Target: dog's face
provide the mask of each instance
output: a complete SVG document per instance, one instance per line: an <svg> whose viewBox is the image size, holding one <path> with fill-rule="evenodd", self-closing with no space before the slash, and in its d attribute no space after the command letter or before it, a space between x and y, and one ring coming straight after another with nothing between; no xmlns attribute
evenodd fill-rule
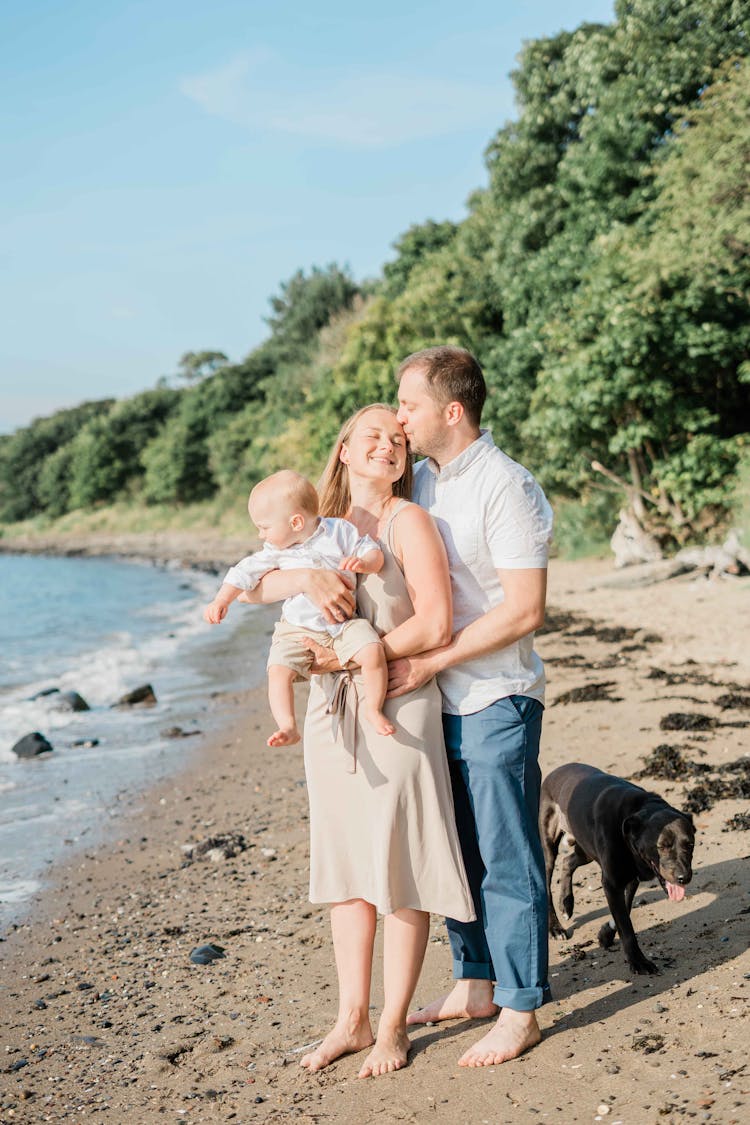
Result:
<svg viewBox="0 0 750 1125"><path fill-rule="evenodd" d="M691 818L668 806L661 810L648 812L644 810L627 818L623 824L623 833L630 848L641 862L654 873L671 900L680 902L684 897L684 887L692 880L692 861L695 839L695 829Z"/></svg>

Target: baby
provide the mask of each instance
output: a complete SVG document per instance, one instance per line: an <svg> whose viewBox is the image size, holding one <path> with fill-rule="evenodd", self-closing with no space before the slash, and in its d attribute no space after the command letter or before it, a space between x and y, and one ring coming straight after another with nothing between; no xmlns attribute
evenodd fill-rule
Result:
<svg viewBox="0 0 750 1125"><path fill-rule="evenodd" d="M243 591L255 588L263 575L274 569L323 568L358 574L375 574L383 567L384 555L372 538L361 535L350 521L318 516L318 494L308 479L287 469L263 479L250 493L247 509L264 543L262 549L231 567L213 601L204 610L204 618L213 625L222 621L230 605ZM340 624L328 624L320 610L302 593L286 599L274 632L267 665L270 709L279 728L266 740L269 746L291 745L301 739L294 712L293 682L299 678L309 679L314 653L304 645L306 637L334 650L343 668L351 661L361 667L365 690L364 715L381 735L392 735L396 729L382 712L388 681L385 653L378 633L366 620L357 617Z"/></svg>

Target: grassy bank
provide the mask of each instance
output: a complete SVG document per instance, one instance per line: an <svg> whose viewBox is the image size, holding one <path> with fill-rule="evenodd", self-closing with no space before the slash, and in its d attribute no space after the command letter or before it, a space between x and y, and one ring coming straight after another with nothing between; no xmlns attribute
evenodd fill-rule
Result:
<svg viewBox="0 0 750 1125"><path fill-rule="evenodd" d="M122 502L89 510L79 509L54 519L40 515L20 522L0 524L0 536L6 544L16 540L28 541L35 538L105 536L193 532L196 536L209 535L214 538L253 539L254 531L247 514L244 496L221 495L209 501L185 505L149 505L133 502Z"/></svg>

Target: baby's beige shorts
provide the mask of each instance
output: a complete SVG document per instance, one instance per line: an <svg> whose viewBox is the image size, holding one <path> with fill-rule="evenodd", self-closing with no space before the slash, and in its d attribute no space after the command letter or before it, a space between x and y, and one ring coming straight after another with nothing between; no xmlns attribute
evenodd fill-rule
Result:
<svg viewBox="0 0 750 1125"><path fill-rule="evenodd" d="M356 653L366 645L381 642L381 637L369 622L361 618L354 618L348 621L337 636L333 637L326 631L309 630L299 626L291 625L282 618L276 625L272 639L267 666L280 665L290 668L302 679L309 679L314 654L302 644L303 640L309 638L324 647L333 649L343 667L347 666Z"/></svg>

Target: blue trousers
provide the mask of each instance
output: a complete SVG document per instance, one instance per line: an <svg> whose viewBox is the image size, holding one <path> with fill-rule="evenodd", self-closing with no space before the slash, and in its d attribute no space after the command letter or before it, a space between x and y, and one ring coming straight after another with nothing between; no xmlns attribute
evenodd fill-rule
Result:
<svg viewBox="0 0 750 1125"><path fill-rule="evenodd" d="M495 980L494 1002L518 1011L533 1011L551 998L547 980L548 964L547 907L545 871L538 826L541 777L538 761L543 706L536 700L521 695L501 699L478 713L465 716L442 715L451 776L458 832L478 921L467 923L446 919L453 958L454 978Z"/></svg>

